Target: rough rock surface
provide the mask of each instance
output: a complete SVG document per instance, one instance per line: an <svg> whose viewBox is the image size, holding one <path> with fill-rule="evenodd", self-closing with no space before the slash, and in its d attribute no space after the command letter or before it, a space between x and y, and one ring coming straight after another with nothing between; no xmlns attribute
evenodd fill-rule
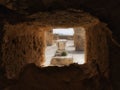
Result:
<svg viewBox="0 0 120 90"><path fill-rule="evenodd" d="M47 46L51 46L53 43L53 33L51 29L50 31L46 31L45 35L47 36L45 36L46 40L46 44Z"/></svg>
<svg viewBox="0 0 120 90"><path fill-rule="evenodd" d="M82 12L78 10L79 11L75 10L69 11L70 10L64 11L66 10L61 11L55 11L54 13L42 12L35 14L29 16L28 18L32 19L35 18L35 20L30 22L31 21L27 21L22 23L18 23L13 25L9 22L8 24L6 20L5 24L3 28L4 32L3 41L3 43L1 43L1 47L2 51L1 54L1 59L3 67L5 67L7 77L12 78L18 76L23 66L30 63L34 63L38 66L42 65L43 61L44 63L45 40L45 31L49 31L51 28L58 27L74 27L83 26L86 28L92 27L93 26L100 22L97 18L95 18L89 14L82 11ZM71 23L68 21L71 20ZM90 24L88 23L91 22ZM59 15L59 19L58 17ZM76 20L78 21L75 21Z"/></svg>
<svg viewBox="0 0 120 90"><path fill-rule="evenodd" d="M44 46L45 48L44 41L44 34L43 30L40 29L40 28L30 25L28 25L24 23L24 24L13 25L7 24L4 26L4 32L5 32L4 34L2 46L2 62L3 62L2 64L5 68L7 77L11 78L12 76L12 78L19 74L20 71L23 66L29 63L34 63L38 66L40 66L44 60Z"/></svg>
<svg viewBox="0 0 120 90"><path fill-rule="evenodd" d="M118 42L120 42L120 29L119 25L120 21L120 11L119 13L120 7L120 0L108 0L110 1L104 0L98 0L100 1L94 0L33 0L35 1L31 0L0 0L0 4L3 4L1 5L0 6L0 38L1 36L0 41L2 44L3 40L4 32L2 27L4 26L4 22L7 21L13 24L20 22L32 20L30 18L29 20L23 15L26 15L37 12L42 11L47 11L49 12L53 10L60 9L66 9L71 8L82 9L90 13L94 16L96 16L102 21L107 23L109 28L111 29L112 33L114 36L114 38L110 36L107 37L109 42L107 45L108 45L109 53L110 71L110 78L112 81L112 85L113 83L114 90L119 90L120 88L120 74L119 69L120 71L120 64L119 66L120 60L119 53L120 47L119 43L116 43L116 41L114 43L114 39L118 40L117 41ZM0 49L0 56L1 58L2 52ZM88 84L92 83L91 82L91 79L89 80ZM2 78L2 80L7 82L7 80ZM3 6L6 6L10 9L8 9ZM1 50L2 48L0 43L0 48ZM97 85L93 84L93 87ZM1 87L3 83L3 82L0 85ZM97 80L96 82L96 84L98 80L95 78ZM101 59L100 62L102 62ZM60 86L58 85L57 85L55 86ZM74 88L76 87L74 86L73 86ZM102 89L100 90L104 90L104 89ZM106 88L105 90L108 90ZM17 13L22 13L20 14ZM47 80L49 79L48 77ZM18 89L17 86L16 88ZM104 78L103 80L105 80ZM104 83L103 81L102 83ZM8 85L7 83L6 85ZM30 85L32 85L31 83ZM2 90L2 88L0 89ZM88 88L87 90L89 90ZM10 10L11 9L13 10ZM14 10L16 11L13 11Z"/></svg>
<svg viewBox="0 0 120 90"><path fill-rule="evenodd" d="M89 63L81 66L77 65L73 65L62 67L55 67L39 68L37 67L33 64L27 65L21 73L19 80L13 86L11 85L5 88L8 90L82 90L111 90L110 81L105 77L101 75L100 74L97 69L100 69L98 68L97 68L95 63Z"/></svg>
<svg viewBox="0 0 120 90"><path fill-rule="evenodd" d="M108 35L107 30L110 30L105 26L107 25L103 24L96 18L87 13L82 12L78 10L72 10L68 11L64 12L66 11L55 11L55 13L41 12L27 17L32 19L35 18L35 21L29 22L20 23L12 25L13 24L7 24L7 22L4 26L4 34L2 46L2 64L5 69L5 73L8 78L13 78L17 76L18 76L18 80L20 80L19 74L23 69L24 71L23 67L27 64L32 63L34 63L39 66L41 65L44 59L45 38L44 33L45 35L45 30L50 30L51 27L68 27L72 26L73 27L77 27L81 26L85 28L86 30L86 53L86 61L87 63L92 62L96 64L96 68L97 68L99 73L96 78L95 73L91 72L89 73L93 74L93 79L94 77L96 81L99 77L103 77L107 80L106 85L109 80L109 70L108 66L109 66L108 58L108 54L107 35ZM80 90L78 89L81 88L84 90L87 90L87 88L91 88L91 86L85 87L85 85L83 85L83 82L81 84L81 80L77 79L79 81L71 83L71 85L70 90L71 90L76 87L76 90ZM28 83L28 87L20 86L18 86L22 84L23 78L21 82L21 83L18 83L17 86L10 87L11 90L16 90L16 88L22 89L24 90L29 88L31 84L29 83ZM36 80L37 79L39 83L41 81L38 77L39 73L33 72L34 71L28 73L27 75L34 74L32 75L36 77L32 79L35 80L34 84L35 86ZM98 89L102 90L101 82L93 81L94 85L96 82L96 85L95 90ZM43 77L43 82L40 83L46 82L46 78L50 79L51 83L51 85L54 85L54 81L52 82L49 76L48 77ZM32 90L33 89L39 89L46 88L43 90L47 90L47 88L46 87L33 86ZM66 86L59 87L57 83L57 85L55 88L60 88L58 89L65 88L62 90L66 90ZM88 83L90 82L86 80L88 75L84 75L86 76L83 81L87 81L85 82ZM23 82L27 82L33 81L29 78ZM67 75L62 72L60 73L63 74L63 78ZM30 66L30 71L35 67ZM65 73L71 72L71 70L69 71L65 71ZM107 87L110 87L111 87L109 83ZM97 45L99 40L100 40L99 45ZM61 75L60 74L57 78L61 77ZM54 89L54 86L49 88ZM71 21L71 23L69 23L69 18ZM108 89L106 88L105 90L110 90L110 88ZM91 63L89 67L93 67L91 65ZM58 67L52 67L55 69ZM26 74L27 72L28 71L23 72ZM61 81L63 79L62 78L59 80ZM102 51L99 53L100 49ZM58 16L60 17L58 19L57 15ZM78 78L82 78L82 75L81 77ZM103 78L99 79L102 80L102 79Z"/></svg>
<svg viewBox="0 0 120 90"><path fill-rule="evenodd" d="M25 14L26 13L33 13L41 11L47 11L66 9L68 8L83 9L86 11L91 13L96 16L103 21L107 23L108 23L108 25L113 32L114 35L117 40L120 41L120 39L118 38L120 38L119 34L120 34L119 30L120 14L119 9L120 11L120 5L119 7L120 1L118 0L109 0L109 2L104 0L97 1L95 0L73 0L75 1L71 0L33 0L35 1L31 0L20 0L22 1L14 0L0 0L0 4L1 4L13 10L17 10L17 12L20 12Z"/></svg>

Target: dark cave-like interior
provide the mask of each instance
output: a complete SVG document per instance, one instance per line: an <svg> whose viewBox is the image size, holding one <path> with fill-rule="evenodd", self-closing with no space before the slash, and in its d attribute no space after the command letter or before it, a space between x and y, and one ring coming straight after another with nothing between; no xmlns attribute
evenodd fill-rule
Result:
<svg viewBox="0 0 120 90"><path fill-rule="evenodd" d="M60 90L120 90L120 75L119 70L120 66L119 63L120 57L119 53L120 47L120 33L119 28L120 16L119 7L120 1L116 0L115 1L111 0L108 2L103 0L99 1L91 0L76 0L72 1L64 0L23 0L19 1L15 0L1 0L0 3L0 90ZM85 63L81 65L75 63L65 66L61 67L55 66L41 67L45 61L45 53L46 43L49 43L49 40L51 40L51 36L46 36L45 32L46 33L55 28L67 28L71 27L79 31L80 27L85 27L85 47L84 45L85 53Z"/></svg>

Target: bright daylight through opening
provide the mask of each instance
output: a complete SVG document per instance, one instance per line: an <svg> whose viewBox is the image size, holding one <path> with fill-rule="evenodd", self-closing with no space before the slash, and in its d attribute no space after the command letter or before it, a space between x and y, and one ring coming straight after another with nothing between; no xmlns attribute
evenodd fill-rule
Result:
<svg viewBox="0 0 120 90"><path fill-rule="evenodd" d="M60 28L56 28L58 29L54 29L52 30L46 31L46 42L45 57L45 61L44 66L61 66L68 65L73 63L84 64L85 62L85 55L84 51L85 45L85 32L84 28L64 28L66 29Z"/></svg>

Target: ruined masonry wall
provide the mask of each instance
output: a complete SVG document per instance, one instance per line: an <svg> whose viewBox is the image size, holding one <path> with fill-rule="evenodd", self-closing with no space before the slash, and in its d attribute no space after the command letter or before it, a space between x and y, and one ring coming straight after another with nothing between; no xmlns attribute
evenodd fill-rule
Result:
<svg viewBox="0 0 120 90"><path fill-rule="evenodd" d="M76 51L84 50L85 42L85 32L84 28L74 28L74 33L75 31L74 36L74 43Z"/></svg>

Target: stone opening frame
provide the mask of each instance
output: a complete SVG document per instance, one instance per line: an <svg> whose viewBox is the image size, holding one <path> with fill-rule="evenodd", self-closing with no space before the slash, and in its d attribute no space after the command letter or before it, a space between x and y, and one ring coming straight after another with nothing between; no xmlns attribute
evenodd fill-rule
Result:
<svg viewBox="0 0 120 90"><path fill-rule="evenodd" d="M66 11L56 11L51 13L47 12L42 12L29 16L29 18L36 18L36 21L32 22L26 22L19 24L16 25L6 24L4 28L5 31L4 42L2 45L2 51L3 55L2 58L3 64L6 70L7 74L8 77L12 78L17 76L21 70L25 65L30 63L34 63L38 66L42 65L42 64L44 61L44 51L45 44L44 31L50 30L52 28L65 28L74 27L72 28L84 27L86 31L85 32L86 36L85 45L85 61L86 63L91 62L93 62L97 64L100 68L101 73L103 73L108 76L108 72L105 70L108 70L109 66L108 55L107 36L108 30L109 30L105 24L99 21L100 20L87 13L80 10L68 10ZM28 49L24 49L27 50L23 52L22 50L22 46L18 46L21 48L13 48L13 46L15 46L15 47L21 42L28 44L31 38L33 39L33 41L37 40L37 42L32 42L32 44L35 43L35 49L34 53L38 53L38 56L36 56L36 54L31 55L33 49L31 48L29 48L29 54L27 53L29 57L26 57L22 54L20 53L28 52ZM17 52L13 50L16 49L18 50L16 51L22 51L19 53L15 53ZM36 60L31 61L29 60L28 62L28 59L32 59L31 58ZM13 37L15 40L16 36L18 39L14 41L13 42ZM22 64L21 63L24 58L22 65L18 65L19 63ZM16 54L21 55L20 57L17 57ZM42 46L38 45L40 42ZM11 55L9 59L7 56L9 57L9 54ZM11 39L9 42L8 39L11 38ZM15 68L16 66L16 70L14 70L14 66ZM12 66L13 68L9 68ZM10 42L11 46L9 44ZM8 49L12 48L11 49L11 50ZM9 61L9 63L6 62ZM16 44L16 46L14 45L15 44ZM12 51L12 54L9 53L11 53ZM18 60L17 62L15 61Z"/></svg>
<svg viewBox="0 0 120 90"><path fill-rule="evenodd" d="M106 24L101 22L100 21L99 19L81 10L77 10L69 9L71 10L63 11L56 11L51 14L51 13L49 14L43 13L39 15L41 19L43 15L44 16L46 16L41 20L39 21L42 23L46 23L46 27L49 28L47 27L54 28L71 28L69 27L77 28L81 27L85 28L85 34L86 38L85 47L85 62L94 61L94 62L99 64L101 66L99 67L105 68L103 67L108 68L108 53L107 38L107 34L109 29L108 29ZM46 17L48 17L49 15L49 18L46 19ZM103 71L104 73L104 70Z"/></svg>
<svg viewBox="0 0 120 90"><path fill-rule="evenodd" d="M81 46L83 48L79 50L76 50L76 47L74 46L75 49L75 51L84 51L85 52L86 49L85 49L86 47L85 47L86 45L85 44L87 43L85 42L86 40L85 41L86 33L85 33L85 28L84 27L77 27L77 28L75 27L74 29L73 27L67 27L67 28L65 28L63 27L61 28L60 26L59 28L50 28L50 30L47 31L45 31L45 35L46 35L46 32L52 31L52 35L54 30L54 29L66 29L68 32L69 30L67 30L67 29L72 28L73 29L74 34L73 34L73 42L75 46L75 39L77 39L77 38L75 38L75 36L74 35L75 35L75 33L77 33L80 29L82 32L79 32L78 36L80 33L83 33L84 35L82 35L82 36L80 35L81 37L84 37L84 39L82 38L84 42L83 42L84 45ZM45 36L45 39L53 37L53 36L48 36L49 37ZM86 63L85 55L84 55L84 63L83 64L85 64ZM47 42L45 42L45 44L47 48ZM51 66L51 65L45 66L45 67ZM44 58L44 61L46 61L46 59ZM48 45L48 46L52 46L52 44L51 45ZM57 66L57 65L53 65L53 66ZM72 65L74 62L72 62ZM63 65L63 66L66 66L66 65ZM77 29L77 30L76 30ZM63 30L62 30L63 31ZM46 40L45 40L46 41ZM44 57L45 57L45 56ZM77 63L77 62L76 63ZM68 65L68 64L67 64ZM69 64L70 65L70 64ZM44 66L44 65L43 65ZM58 66L59 66L59 65Z"/></svg>

